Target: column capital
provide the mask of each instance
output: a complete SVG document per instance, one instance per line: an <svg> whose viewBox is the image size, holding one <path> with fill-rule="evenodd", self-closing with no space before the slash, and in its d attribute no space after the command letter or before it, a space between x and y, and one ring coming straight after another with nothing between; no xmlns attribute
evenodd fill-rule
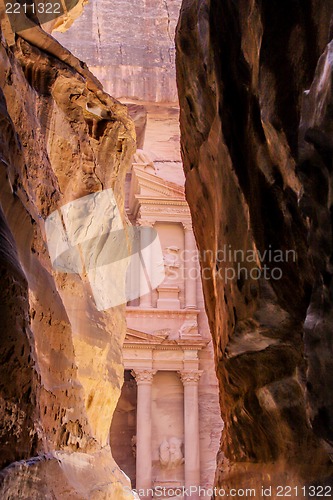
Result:
<svg viewBox="0 0 333 500"><path fill-rule="evenodd" d="M154 227L155 222L143 219L139 219L138 221L137 219L137 226L142 227L150 227L150 228Z"/></svg>
<svg viewBox="0 0 333 500"><path fill-rule="evenodd" d="M178 373L184 386L187 385L197 385L201 376L203 372L203 370L184 370L182 371L178 371Z"/></svg>
<svg viewBox="0 0 333 500"><path fill-rule="evenodd" d="M137 384L151 384L153 380L153 376L156 374L157 370L147 369L136 369L131 371L132 376L136 379Z"/></svg>
<svg viewBox="0 0 333 500"><path fill-rule="evenodd" d="M193 231L192 222L188 221L184 222L182 222L183 227L185 231L191 231L191 232Z"/></svg>

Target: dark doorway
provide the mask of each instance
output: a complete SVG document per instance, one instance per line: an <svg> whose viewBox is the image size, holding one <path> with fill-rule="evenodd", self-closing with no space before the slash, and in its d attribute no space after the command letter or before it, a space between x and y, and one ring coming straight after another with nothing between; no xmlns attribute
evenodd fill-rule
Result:
<svg viewBox="0 0 333 500"><path fill-rule="evenodd" d="M124 375L124 382L119 400L112 421L110 433L110 441L112 453L115 460L119 466L127 475L131 480L132 488L136 487L136 419L137 397L137 388L135 379L131 374L130 370L125 370Z"/></svg>

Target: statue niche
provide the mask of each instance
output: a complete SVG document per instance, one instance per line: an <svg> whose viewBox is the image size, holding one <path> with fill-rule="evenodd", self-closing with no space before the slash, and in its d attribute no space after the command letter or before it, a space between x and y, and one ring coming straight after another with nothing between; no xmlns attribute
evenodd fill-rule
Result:
<svg viewBox="0 0 333 500"><path fill-rule="evenodd" d="M179 255L178 257L179 249L179 248L175 246L170 246L166 248L166 249L163 256L165 269L166 279L167 282L177 277L177 272L176 270L180 268Z"/></svg>
<svg viewBox="0 0 333 500"><path fill-rule="evenodd" d="M169 470L177 468L180 465L184 463L183 453L181 448L183 443L182 444L182 440L176 437L172 437L168 439L165 438L162 442L159 448L159 457L162 468Z"/></svg>

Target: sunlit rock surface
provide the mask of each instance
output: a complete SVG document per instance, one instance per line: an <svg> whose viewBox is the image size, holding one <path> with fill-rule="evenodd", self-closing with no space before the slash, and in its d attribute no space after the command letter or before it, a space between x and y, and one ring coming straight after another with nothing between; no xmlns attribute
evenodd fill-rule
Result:
<svg viewBox="0 0 333 500"><path fill-rule="evenodd" d="M62 274L52 269L46 244L45 219L56 209L87 194L109 188L113 190L118 207L122 207L124 178L135 148L134 127L125 107L103 92L100 85L85 67L37 28L15 38L4 16L1 21L0 72L0 173L1 177L0 200L2 208L0 220L1 313L1 360L0 437L1 449L0 498L53 499L132 498L127 478L121 473L112 458L108 442L108 435L113 412L119 396L123 376L121 348L125 333L125 316L123 305L104 312L96 309L87 277L76 274ZM126 220L122 208L120 214L126 232Z"/></svg>
<svg viewBox="0 0 333 500"><path fill-rule="evenodd" d="M216 480L218 487L255 487L259 496L261 486L327 484L332 473L333 412L332 343L332 102L332 45L328 44L333 2L268 2L223 0L218 2L184 0L177 32L177 75L181 112L182 151L186 177L186 191L206 279L203 284L207 310L214 341L221 395L220 399L225 428ZM263 279L264 265L271 270L278 266L277 279ZM229 256L228 249L243 252ZM256 279L259 265L262 279ZM276 487L271 498L276 498Z"/></svg>
<svg viewBox="0 0 333 500"><path fill-rule="evenodd" d="M147 101L160 101L177 102L177 92L175 78L175 57L174 40L175 28L178 18L181 0L134 1L130 0L91 0L85 8L83 14L75 23L67 33L53 35L80 59L86 62L92 72L99 78L107 92L116 97L123 97L141 99Z"/></svg>

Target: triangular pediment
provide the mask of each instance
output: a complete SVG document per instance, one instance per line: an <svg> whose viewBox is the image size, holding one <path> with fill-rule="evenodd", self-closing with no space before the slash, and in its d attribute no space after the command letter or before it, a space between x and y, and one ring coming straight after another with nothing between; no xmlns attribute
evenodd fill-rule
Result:
<svg viewBox="0 0 333 500"><path fill-rule="evenodd" d="M156 175L143 170L139 167L133 167L132 178L132 183L134 190L133 194L157 199L185 200L184 187L161 178Z"/></svg>
<svg viewBox="0 0 333 500"><path fill-rule="evenodd" d="M168 337L168 333L156 332L156 334L153 334L147 333L133 329L128 328L127 331L125 338L125 343L153 343L160 342L164 340Z"/></svg>
<svg viewBox="0 0 333 500"><path fill-rule="evenodd" d="M169 329L157 331L153 333L148 333L129 328L128 329L125 338L124 347L136 347L141 348L145 347L150 348L162 348L182 350L186 345L186 349L194 349L196 350L201 349L207 345L208 341L201 338L183 339L169 339Z"/></svg>

